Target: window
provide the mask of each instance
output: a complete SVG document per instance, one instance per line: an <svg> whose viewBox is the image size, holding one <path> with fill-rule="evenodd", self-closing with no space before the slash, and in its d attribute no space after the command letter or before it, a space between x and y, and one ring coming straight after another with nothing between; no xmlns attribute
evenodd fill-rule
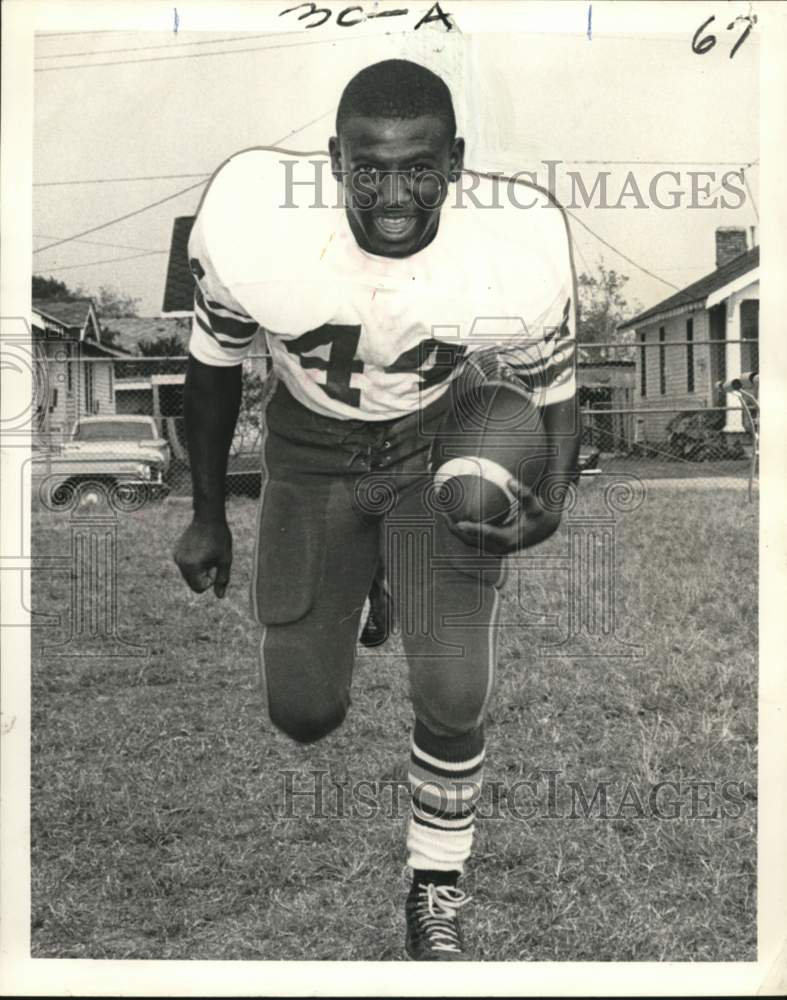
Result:
<svg viewBox="0 0 787 1000"><path fill-rule="evenodd" d="M639 334L641 346L640 353L640 395L644 398L647 394L646 347L645 349L646 338L646 334L643 332Z"/></svg>
<svg viewBox="0 0 787 1000"><path fill-rule="evenodd" d="M73 366L71 345L67 344L65 348L66 357L67 383L67 392L69 396L73 394Z"/></svg>
<svg viewBox="0 0 787 1000"><path fill-rule="evenodd" d="M659 390L661 395L666 395L666 350L664 342L666 334L664 327L659 327Z"/></svg>
<svg viewBox="0 0 787 1000"><path fill-rule="evenodd" d="M72 439L80 441L143 441L154 440L155 436L154 430L149 418L136 421L132 420L82 420L75 429Z"/></svg>
<svg viewBox="0 0 787 1000"><path fill-rule="evenodd" d="M87 358L84 365L84 391L85 411L90 414L93 410L94 388L93 378L94 374L92 365Z"/></svg>
<svg viewBox="0 0 787 1000"><path fill-rule="evenodd" d="M759 370L758 332L759 320L759 300L744 300L740 307L741 329L741 371L746 372Z"/></svg>
<svg viewBox="0 0 787 1000"><path fill-rule="evenodd" d="M693 317L686 320L686 389L687 393L693 393L695 389L694 364L693 341Z"/></svg>

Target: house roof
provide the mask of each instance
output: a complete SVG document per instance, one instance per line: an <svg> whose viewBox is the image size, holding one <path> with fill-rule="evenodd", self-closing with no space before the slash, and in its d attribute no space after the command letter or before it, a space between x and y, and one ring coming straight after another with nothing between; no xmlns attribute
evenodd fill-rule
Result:
<svg viewBox="0 0 787 1000"><path fill-rule="evenodd" d="M51 330L56 332L60 335L67 331L67 326L62 322L47 314L41 309L34 305L32 311L33 325L46 330Z"/></svg>
<svg viewBox="0 0 787 1000"><path fill-rule="evenodd" d="M195 216L185 216L174 219L165 286L164 299L162 309L163 313L192 312L195 282L189 267L188 252L188 242Z"/></svg>
<svg viewBox="0 0 787 1000"><path fill-rule="evenodd" d="M123 358L129 354L121 343L116 349L102 343L98 340L81 336L90 320L95 324L94 328L97 339L101 334L101 326L92 298L83 298L72 300L33 300L33 313L38 315L46 323L54 324L68 331L79 331L79 344L85 352L110 358Z"/></svg>
<svg viewBox="0 0 787 1000"><path fill-rule="evenodd" d="M33 299L33 305L34 309L48 317L61 323L67 327L82 330L87 322L93 302L90 298L63 301L59 300L47 300Z"/></svg>
<svg viewBox="0 0 787 1000"><path fill-rule="evenodd" d="M129 357L128 352L123 350L109 347L91 340L83 340L80 346L84 354L117 359L126 359Z"/></svg>
<svg viewBox="0 0 787 1000"><path fill-rule="evenodd" d="M670 311L687 309L694 305L703 306L710 294L751 270L759 266L759 245L741 254L702 278L658 303L619 326L620 331L643 325L648 321Z"/></svg>
<svg viewBox="0 0 787 1000"><path fill-rule="evenodd" d="M597 361L589 360L578 360L577 365L578 368L622 368L635 367L636 362L632 360L615 360L606 359Z"/></svg>

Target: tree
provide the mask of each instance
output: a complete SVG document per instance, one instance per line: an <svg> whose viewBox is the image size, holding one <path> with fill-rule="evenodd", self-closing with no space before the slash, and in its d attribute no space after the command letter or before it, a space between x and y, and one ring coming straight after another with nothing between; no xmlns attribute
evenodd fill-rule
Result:
<svg viewBox="0 0 787 1000"><path fill-rule="evenodd" d="M55 301L71 301L83 297L78 290L72 290L63 282L51 277L47 278L41 275L32 275L32 297L35 299Z"/></svg>
<svg viewBox="0 0 787 1000"><path fill-rule="evenodd" d="M96 303L96 310L101 318L133 317L138 316L138 304L141 299L129 296L112 286L101 286L97 296L93 296Z"/></svg>
<svg viewBox="0 0 787 1000"><path fill-rule="evenodd" d="M170 357L174 356L181 357L186 354L187 346L178 334L166 334L153 339L148 339L140 341L137 346L138 352L147 357Z"/></svg>
<svg viewBox="0 0 787 1000"><path fill-rule="evenodd" d="M123 350L122 346L119 342L119 335L118 331L102 326L101 341L103 346L115 349Z"/></svg>
<svg viewBox="0 0 787 1000"><path fill-rule="evenodd" d="M102 319L108 317L137 317L139 299L128 295L109 285L101 286L97 295L80 285L72 288L59 280L41 275L32 275L32 298L39 299L61 301L73 301L90 297L94 302L98 316Z"/></svg>
<svg viewBox="0 0 787 1000"><path fill-rule="evenodd" d="M584 346L588 358L594 360L626 360L629 356L629 351L601 346L597 348L585 346L596 344L630 344L634 335L630 332L620 332L617 327L642 309L638 302L629 304L623 292L630 277L607 267L601 258L595 274L581 273L578 278L579 311L578 342Z"/></svg>
<svg viewBox="0 0 787 1000"><path fill-rule="evenodd" d="M128 378L183 371L182 362L167 362L166 358L183 358L187 353L187 335L188 327L179 320L176 325L185 333L164 333L139 341L136 345L136 353L144 358L163 360L136 360L124 361L117 366L118 377ZM111 327L107 331L114 336L119 336Z"/></svg>

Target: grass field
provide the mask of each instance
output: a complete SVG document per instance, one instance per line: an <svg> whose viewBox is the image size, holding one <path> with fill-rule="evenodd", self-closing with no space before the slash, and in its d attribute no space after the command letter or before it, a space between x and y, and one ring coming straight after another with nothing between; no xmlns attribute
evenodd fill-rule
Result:
<svg viewBox="0 0 787 1000"><path fill-rule="evenodd" d="M64 639L66 628L39 628L34 635L32 770L33 956L38 957L174 959L401 959L403 938L405 796L396 816L388 798L370 815L338 815L337 796L359 781L405 779L410 718L403 661L396 640L357 662L353 708L343 728L323 743L301 748L269 728L257 686L256 629L246 613L255 504L238 499L231 508L236 554L233 580L225 602L188 593L168 555L189 511L174 502L120 517L118 528L118 612L120 635L148 650L139 657L71 659L43 653L41 646ZM536 625L526 611L560 611L565 632L566 580L555 571L533 572L520 595L513 579L505 591L497 692L491 707L487 780L499 809L480 825L466 887L475 898L464 921L477 958L489 960L753 960L756 948L756 509L741 492L658 488L637 511L617 516L619 634L646 649L642 659L546 657L538 647L559 637L561 629ZM69 515L38 514L34 522L34 554L69 553ZM38 572L34 579L34 610L68 613L69 573ZM609 817L571 813L570 781L580 782L590 799L595 782L608 782ZM538 796L546 785L545 771L555 772L557 799L526 819L515 781L538 779ZM317 771L325 771L324 818L308 816L309 801L298 798L287 818L286 781L303 790ZM588 482L576 513L599 510L600 486ZM662 815L649 808L649 792L662 780L680 784L662 789ZM565 552L564 530L538 550L539 556ZM669 801L680 798L682 813L670 819Z"/></svg>

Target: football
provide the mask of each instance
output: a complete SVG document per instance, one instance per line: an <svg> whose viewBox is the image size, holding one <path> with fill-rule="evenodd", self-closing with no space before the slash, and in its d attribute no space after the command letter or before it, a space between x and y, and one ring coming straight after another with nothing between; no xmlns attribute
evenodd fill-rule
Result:
<svg viewBox="0 0 787 1000"><path fill-rule="evenodd" d="M535 492L547 471L549 452L540 409L527 389L517 383L484 383L467 392L459 382L451 386L451 407L433 443L431 467L433 471L434 507L454 522L466 521L499 525L514 519L518 511L518 499L508 484L511 478Z"/></svg>

